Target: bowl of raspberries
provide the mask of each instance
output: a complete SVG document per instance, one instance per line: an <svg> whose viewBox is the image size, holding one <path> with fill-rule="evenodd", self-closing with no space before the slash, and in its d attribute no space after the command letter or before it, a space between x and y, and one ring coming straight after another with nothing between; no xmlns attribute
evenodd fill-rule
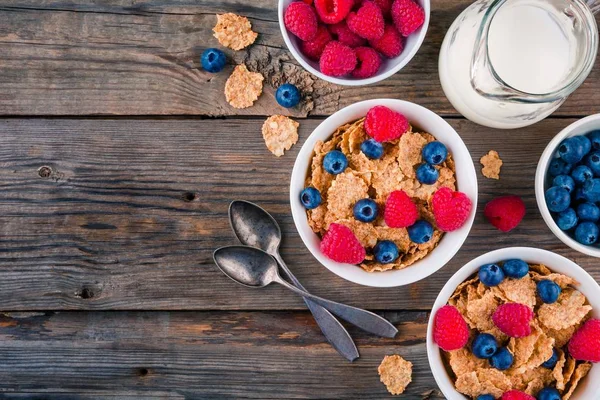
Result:
<svg viewBox="0 0 600 400"><path fill-rule="evenodd" d="M548 226L559 239L572 248L582 253L600 258L600 113L577 121L564 129L548 144L539 161L536 173L535 183L536 199L543 218Z"/></svg>
<svg viewBox="0 0 600 400"><path fill-rule="evenodd" d="M285 43L297 61L307 70L321 79L340 85L366 85L383 80L402 69L414 56L424 40L429 22L430 0L280 0L278 10L280 27Z"/></svg>

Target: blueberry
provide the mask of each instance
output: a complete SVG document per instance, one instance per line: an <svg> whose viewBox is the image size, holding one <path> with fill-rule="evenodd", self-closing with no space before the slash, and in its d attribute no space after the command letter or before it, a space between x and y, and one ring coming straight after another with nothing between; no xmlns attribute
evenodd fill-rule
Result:
<svg viewBox="0 0 600 400"><path fill-rule="evenodd" d="M415 243L420 244L428 242L432 238L433 234L433 226L428 222L424 220L419 220L414 224L407 228L410 240Z"/></svg>
<svg viewBox="0 0 600 400"><path fill-rule="evenodd" d="M552 182L552 186L557 186L565 188L569 193L572 193L575 189L575 182L573 178L571 176L567 175L559 175L554 178Z"/></svg>
<svg viewBox="0 0 600 400"><path fill-rule="evenodd" d="M382 264L386 264L394 262L399 256L398 248L394 242L387 240L379 241L373 249L374 255L377 261Z"/></svg>
<svg viewBox="0 0 600 400"><path fill-rule="evenodd" d="M341 151L337 150L334 150L327 153L323 159L323 166L326 171L331 174L336 175L342 173L346 169L348 165L348 161L345 155Z"/></svg>
<svg viewBox="0 0 600 400"><path fill-rule="evenodd" d="M490 394L482 394L477 397L476 400L495 400L494 396Z"/></svg>
<svg viewBox="0 0 600 400"><path fill-rule="evenodd" d="M583 188L578 186L572 194L573 199L576 201L585 201L586 199L585 195L583 193Z"/></svg>
<svg viewBox="0 0 600 400"><path fill-rule="evenodd" d="M575 231L575 239L580 243L585 245L589 245L593 244L598 240L599 230L597 225L592 222L581 222L577 227Z"/></svg>
<svg viewBox="0 0 600 400"><path fill-rule="evenodd" d="M558 360L558 353L555 348L554 350L553 348L553 352L551 357L543 363L542 364L542 365L544 368L553 369L555 366Z"/></svg>
<svg viewBox="0 0 600 400"><path fill-rule="evenodd" d="M561 400L561 397L557 389L550 387L546 387L539 391L537 395L537 400Z"/></svg>
<svg viewBox="0 0 600 400"><path fill-rule="evenodd" d="M586 136L590 140L592 149L596 150L600 150L600 130L590 131Z"/></svg>
<svg viewBox="0 0 600 400"><path fill-rule="evenodd" d="M416 175L417 179L420 183L430 185L434 184L438 180L439 176L439 171L432 165L424 163L418 167L416 171Z"/></svg>
<svg viewBox="0 0 600 400"><path fill-rule="evenodd" d="M373 159L379 159L383 156L384 150L383 145L373 139L368 139L361 144L361 150L368 158Z"/></svg>
<svg viewBox="0 0 600 400"><path fill-rule="evenodd" d="M488 359L494 355L498 349L498 345L496 340L493 335L484 333L477 336L475 338L472 345L472 351L474 355L478 358L484 359Z"/></svg>
<svg viewBox="0 0 600 400"><path fill-rule="evenodd" d="M201 60L201 64L204 70L211 73L217 73L221 71L224 67L226 63L226 57L224 53L220 50L215 48L208 48L202 53Z"/></svg>
<svg viewBox="0 0 600 400"><path fill-rule="evenodd" d="M300 197L301 202L303 206L307 209L313 209L319 206L322 200L320 192L316 189L312 187L307 187L301 192Z"/></svg>
<svg viewBox="0 0 600 400"><path fill-rule="evenodd" d="M277 89L276 94L276 101L283 107L288 108L295 107L300 101L300 92L296 86L292 84L287 83L282 85Z"/></svg>
<svg viewBox="0 0 600 400"><path fill-rule="evenodd" d="M554 282L550 280L542 280L537 283L537 292L540 297L544 303L551 304L556 302L561 292L561 287Z"/></svg>
<svg viewBox="0 0 600 400"><path fill-rule="evenodd" d="M568 207L567 209L557 214L555 218L556 222L558 226L561 230L565 231L569 230L573 228L577 225L579 220L576 213L574 209Z"/></svg>
<svg viewBox="0 0 600 400"><path fill-rule="evenodd" d="M496 264L486 264L481 266L479 270L478 275L480 279L483 284L490 287L499 285L504 279L505 275L502 269Z"/></svg>
<svg viewBox="0 0 600 400"><path fill-rule="evenodd" d="M577 210L577 215L580 221L586 221L597 222L600 218L600 208L593 203L586 202L588 203L582 203L578 205Z"/></svg>
<svg viewBox="0 0 600 400"><path fill-rule="evenodd" d="M505 276L512 278L519 279L525 276L529 271L529 267L528 263L520 259L512 259L504 261L502 268Z"/></svg>
<svg viewBox="0 0 600 400"><path fill-rule="evenodd" d="M595 178L587 181L583 184L582 190L582 194L584 198L591 202L595 202L600 201L600 179Z"/></svg>
<svg viewBox="0 0 600 400"><path fill-rule="evenodd" d="M580 165L576 167L571 171L571 176L575 183L579 184L583 184L586 181L593 178L594 177L594 173L592 171L588 166L584 165Z"/></svg>
<svg viewBox="0 0 600 400"><path fill-rule="evenodd" d="M549 166L549 170L548 171L551 176L556 176L560 175L569 174L570 171L572 166L561 159L559 158L555 158L550 162Z"/></svg>
<svg viewBox="0 0 600 400"><path fill-rule="evenodd" d="M570 203L570 196L568 191L562 187L558 187L554 186L547 190L545 193L546 204L547 204L549 210L553 212L561 212L565 210L569 207Z"/></svg>
<svg viewBox="0 0 600 400"><path fill-rule="evenodd" d="M377 204L373 200L369 199L364 199L357 201L354 207L353 212L356 219L362 222L371 222L375 220L377 216L378 210Z"/></svg>
<svg viewBox="0 0 600 400"><path fill-rule="evenodd" d="M585 151L582 141L575 137L571 137L564 140L558 147L557 152L561 158L566 162L572 164L576 163L582 160L585 154L584 149Z"/></svg>
<svg viewBox="0 0 600 400"><path fill-rule="evenodd" d="M513 363L514 359L512 354L506 347L502 347L496 351L489 361L492 367L502 371L507 369L511 367Z"/></svg>
<svg viewBox="0 0 600 400"><path fill-rule="evenodd" d="M584 155L588 154L591 150L592 149L592 145L590 140L587 136L581 135L577 135L579 136L575 136L580 142L583 148L583 153Z"/></svg>
<svg viewBox="0 0 600 400"><path fill-rule="evenodd" d="M596 176L600 176L600 151L594 151L587 156L585 160L585 163L591 170Z"/></svg>
<svg viewBox="0 0 600 400"><path fill-rule="evenodd" d="M445 145L438 141L433 141L424 146L422 150L422 156L426 163L433 165L438 165L442 163L446 160L448 153L447 149Z"/></svg>

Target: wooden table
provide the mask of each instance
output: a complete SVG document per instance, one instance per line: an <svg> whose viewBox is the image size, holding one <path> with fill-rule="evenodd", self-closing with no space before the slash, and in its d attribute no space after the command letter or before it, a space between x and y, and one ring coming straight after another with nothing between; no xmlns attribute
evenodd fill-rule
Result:
<svg viewBox="0 0 600 400"><path fill-rule="evenodd" d="M388 396L377 375L377 366L385 354L398 353L415 363L413 381L403 399L443 399L430 373L424 347L428 311L443 284L465 262L487 251L507 246L530 245L555 251L574 260L599 279L600 268L594 259L570 250L551 234L537 211L533 187L535 166L543 149L553 135L578 118L600 111L600 69L598 65L580 89L550 118L531 127L507 132L485 128L461 118L444 97L437 77L437 56L444 33L469 0L433 0L430 30L419 53L404 70L378 85L360 88L333 86L304 73L287 51L279 32L275 0L236 1L136 0L87 1L2 0L0 8L0 311L0 398L79 399L345 398L380 399ZM319 265L301 242L292 222L288 200L288 185L293 162L304 140L321 120L342 107L366 98L398 98L416 102L442 115L463 136L475 162L490 149L498 150L505 163L499 182L479 176L480 200L475 225L464 247L445 268L421 282L402 288L379 289L362 287L342 280ZM216 247L236 243L227 221L227 206L232 199L245 199L259 203L276 216L284 232L283 257L307 288L318 295L377 311L395 323L401 331L396 339L378 339L349 327L362 354L358 362L347 363L327 344L300 299L275 286L259 291L238 287L214 267L211 254ZM227 52L231 63L222 74L207 74L199 67L199 55L206 47L219 45L210 33L218 14L229 10L248 16L260 37L248 51ZM259 130L266 116L285 111L275 104L273 85L292 80L307 94L305 103L289 113L300 121L300 142L282 158L275 158L266 149ZM265 75L265 92L252 109L235 110L224 101L223 85L235 63L243 63ZM493 197L507 193L522 195L527 205L527 217L516 230L503 235L484 220L481 209Z"/></svg>

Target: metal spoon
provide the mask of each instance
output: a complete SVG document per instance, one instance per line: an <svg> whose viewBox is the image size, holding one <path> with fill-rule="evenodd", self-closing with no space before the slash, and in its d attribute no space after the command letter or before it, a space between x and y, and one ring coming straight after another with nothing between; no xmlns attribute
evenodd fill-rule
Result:
<svg viewBox="0 0 600 400"><path fill-rule="evenodd" d="M279 252L282 236L280 228L276 221L266 210L251 202L236 200L231 203L229 209L229 217L232 228L238 239L242 244L262 249L276 259L287 278L299 289L306 290L286 265ZM305 298L305 303L313 315L322 332L331 345L344 357L350 361L357 359L359 354L355 344L344 326L326 309L312 301Z"/></svg>
<svg viewBox="0 0 600 400"><path fill-rule="evenodd" d="M262 288L273 282L278 283L302 296L311 300L322 306L341 318L368 332L384 337L394 338L398 331L390 322L374 313L354 307L335 302L313 295L298 288L283 280L279 274L279 267L276 260L266 252L256 248L245 246L229 246L218 249L214 252L214 261L223 273L233 280L248 287L257 288Z"/></svg>

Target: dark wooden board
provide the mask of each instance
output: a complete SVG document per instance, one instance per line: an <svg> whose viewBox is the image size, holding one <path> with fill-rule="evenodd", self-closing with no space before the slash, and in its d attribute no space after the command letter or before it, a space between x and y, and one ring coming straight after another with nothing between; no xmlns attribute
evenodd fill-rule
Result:
<svg viewBox="0 0 600 400"><path fill-rule="evenodd" d="M305 92L306 100L303 106L290 112L295 115L328 115L342 107L363 99L389 97L415 101L441 114L457 115L445 97L438 80L437 66L439 49L444 36L451 23L471 0L433 0L430 27L424 44L410 64L399 73L379 84L368 87L344 87L327 84L301 69L285 48L277 20L277 0L260 0L252 2L203 0L199 1L174 0L169 2L154 0L132 2L128 0L77 2L65 2L50 0L3 0L0 6L0 115L235 115L269 115L275 112L285 112L274 101L274 87L285 81L297 82ZM228 51L230 66L221 74L209 74L201 70L198 57L207 46L219 46L211 31L216 21L214 14L231 11L248 16L259 35L257 42L249 49L237 52ZM235 110L226 103L223 93L224 84L234 64L243 62L266 77L265 92L254 107L244 110ZM556 115L583 116L600 111L600 96L597 90L600 79L599 60L596 67L581 88L557 111Z"/></svg>
<svg viewBox="0 0 600 400"><path fill-rule="evenodd" d="M236 243L227 220L227 206L232 199L246 199L261 204L277 218L284 232L283 256L305 286L316 294L370 309L429 309L443 284L464 263L485 252L505 246L530 245L557 251L581 264L598 279L600 270L594 259L580 255L557 240L543 222L536 207L533 187L535 167L541 152L552 136L574 120L552 118L533 127L509 132L484 128L463 120L449 120L466 141L478 169L480 201L475 225L463 249L445 268L427 279L406 287L382 289L364 287L342 280L318 264L301 242L290 215L288 188L292 165L302 143L319 121L302 121L299 143L281 159L273 156L265 148L260 131L262 119L155 120L67 119L7 119L0 121L0 310L116 309L211 310L304 309L303 302L279 286L260 290L241 288L220 273L212 263L212 251L218 247ZM482 206L495 196L511 193L523 196L529 212L520 227L505 235L484 221ZM505 162L499 182L480 177L478 159L490 149L497 149Z"/></svg>

